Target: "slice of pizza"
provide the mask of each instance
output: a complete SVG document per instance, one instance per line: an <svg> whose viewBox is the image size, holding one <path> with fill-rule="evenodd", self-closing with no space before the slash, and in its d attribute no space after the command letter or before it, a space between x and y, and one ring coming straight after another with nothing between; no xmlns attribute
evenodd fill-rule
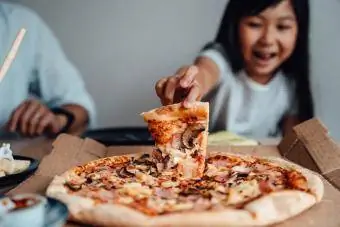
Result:
<svg viewBox="0 0 340 227"><path fill-rule="evenodd" d="M205 167L205 160L208 134L209 116L209 103L205 102L194 102L190 108L183 107L182 104L176 104L165 106L145 112L141 114L148 125L148 128L155 141L155 148L153 152L153 158L157 165L158 171L168 171L177 172L178 176L184 178L201 178Z"/></svg>

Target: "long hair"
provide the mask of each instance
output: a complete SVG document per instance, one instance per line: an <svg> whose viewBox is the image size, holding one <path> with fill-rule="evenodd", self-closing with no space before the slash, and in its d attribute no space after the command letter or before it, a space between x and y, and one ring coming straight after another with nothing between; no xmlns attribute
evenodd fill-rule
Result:
<svg viewBox="0 0 340 227"><path fill-rule="evenodd" d="M308 0L291 0L292 5L297 19L298 31L296 45L292 54L280 67L286 76L295 82L295 94L298 110L298 116L299 121L304 121L313 117L314 115L313 101L310 89L309 72L309 4ZM284 0L229 0L228 4L220 24L219 30L216 37L215 42L208 43L203 49L212 48L218 49L228 61L234 74L244 68L244 62L239 41L239 23L243 17L256 15L268 8L275 6Z"/></svg>

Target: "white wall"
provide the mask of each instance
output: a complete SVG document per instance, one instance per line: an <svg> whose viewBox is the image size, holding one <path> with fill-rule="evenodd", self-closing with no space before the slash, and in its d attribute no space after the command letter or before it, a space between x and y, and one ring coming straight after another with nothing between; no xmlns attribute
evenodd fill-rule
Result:
<svg viewBox="0 0 340 227"><path fill-rule="evenodd" d="M36 10L51 27L59 38L67 54L81 71L97 104L99 115L99 126L143 125L138 113L157 106L158 102L153 89L155 81L162 76L169 75L182 64L190 62L203 44L214 38L219 20L222 15L227 0L175 0L169 1L147 0L22 0L17 0ZM340 0L311 0L312 10L312 32L311 36L312 56L312 82L317 114L329 128L334 137L340 140L340 106L337 102L340 96Z"/></svg>
<svg viewBox="0 0 340 227"><path fill-rule="evenodd" d="M81 71L96 102L98 110L99 126L139 125L143 124L139 113L158 106L159 102L154 91L154 84L159 78L172 73L182 64L190 63L199 50L205 43L213 38L223 11L226 0L173 0L169 1L149 0L51 0L20 0L26 5L37 11L52 28L60 40L67 54Z"/></svg>
<svg viewBox="0 0 340 227"><path fill-rule="evenodd" d="M311 61L312 75L313 90L316 108L316 113L330 130L332 136L338 140L340 140L340 0L311 0L311 10L312 16L311 21L312 25L311 30L311 37L312 57Z"/></svg>

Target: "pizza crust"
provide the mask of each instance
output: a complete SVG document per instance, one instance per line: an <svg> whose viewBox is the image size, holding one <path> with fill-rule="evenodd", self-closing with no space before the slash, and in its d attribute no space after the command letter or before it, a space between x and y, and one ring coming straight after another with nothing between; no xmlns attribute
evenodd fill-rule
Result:
<svg viewBox="0 0 340 227"><path fill-rule="evenodd" d="M173 214L156 217L150 220L150 225L153 226L225 226L259 226L275 224L300 213L315 204L315 197L309 194L303 192L287 191L283 191L270 194L246 205L244 209L233 209L229 208L222 211L217 211L194 213L194 212L182 214Z"/></svg>
<svg viewBox="0 0 340 227"><path fill-rule="evenodd" d="M82 223L87 224L91 223L92 225L107 226L144 226L148 225L148 220L149 218L145 215L139 212L127 207L119 205L111 204L101 204L96 206L91 208L92 209L83 210L75 214L72 218L73 221L77 221Z"/></svg>
<svg viewBox="0 0 340 227"><path fill-rule="evenodd" d="M66 204L69 210L70 215L69 220L76 221L81 223L88 224L110 226L114 225L117 226L133 226L144 222L149 217L141 213L132 209L121 205L111 204L97 204L91 199L75 195L68 194L64 184L70 175L74 174L72 170L66 172L60 176L55 176L47 190L45 195L59 200Z"/></svg>
<svg viewBox="0 0 340 227"><path fill-rule="evenodd" d="M112 226L153 226L157 227L166 226L259 226L275 224L297 215L321 201L324 192L323 183L320 177L316 174L302 167L282 159L274 157L257 157L259 158L284 167L289 167L301 172L307 179L309 187L314 195L300 191L287 190L271 193L264 196L245 205L244 209L237 209L227 208L221 211L188 212L184 213L175 213L152 217L144 214L131 208L116 204L96 204L91 199L68 194L64 186L65 180L74 174L74 170L70 170L59 176L55 176L47 190L46 194L67 204L71 215L70 220L93 225ZM244 159L252 160L254 156L238 155L233 153L211 152L209 156L216 154L238 156ZM143 154L131 154L133 155L118 156L109 158L118 162L133 157L138 157ZM90 164L101 162L103 158L89 163Z"/></svg>
<svg viewBox="0 0 340 227"><path fill-rule="evenodd" d="M322 199L324 192L324 185L321 179L321 176L318 174L301 166L285 160L281 158L273 157L267 157L263 159L266 159L282 166L287 166L292 168L302 173L307 179L308 187L314 195L316 199L316 202L320 202Z"/></svg>
<svg viewBox="0 0 340 227"><path fill-rule="evenodd" d="M253 214L257 218L253 221L255 221L256 225L266 225L283 221L298 214L314 205L316 203L316 199L313 195L300 191L292 191L286 190L284 191L275 192L262 197L247 204L247 205L243 208Z"/></svg>
<svg viewBox="0 0 340 227"><path fill-rule="evenodd" d="M199 120L203 120L205 121L209 119L209 103L207 102L198 102L198 101L192 103L190 108L184 108L182 104L180 103L164 106L150 110L151 111L141 113L141 115L146 121L150 120L165 121L177 120L177 119L186 117L187 116L194 116Z"/></svg>

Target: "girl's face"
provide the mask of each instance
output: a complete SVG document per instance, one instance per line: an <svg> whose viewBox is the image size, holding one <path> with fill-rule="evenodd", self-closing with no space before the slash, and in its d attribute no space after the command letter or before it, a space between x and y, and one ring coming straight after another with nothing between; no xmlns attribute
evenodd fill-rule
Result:
<svg viewBox="0 0 340 227"><path fill-rule="evenodd" d="M259 14L255 16L244 17L240 22L239 29L241 49L245 63L245 67L248 73L252 77L261 77L270 78L272 74L284 61L288 59L294 50L297 36L298 28L296 19L290 0L286 0L273 7L268 8Z"/></svg>

